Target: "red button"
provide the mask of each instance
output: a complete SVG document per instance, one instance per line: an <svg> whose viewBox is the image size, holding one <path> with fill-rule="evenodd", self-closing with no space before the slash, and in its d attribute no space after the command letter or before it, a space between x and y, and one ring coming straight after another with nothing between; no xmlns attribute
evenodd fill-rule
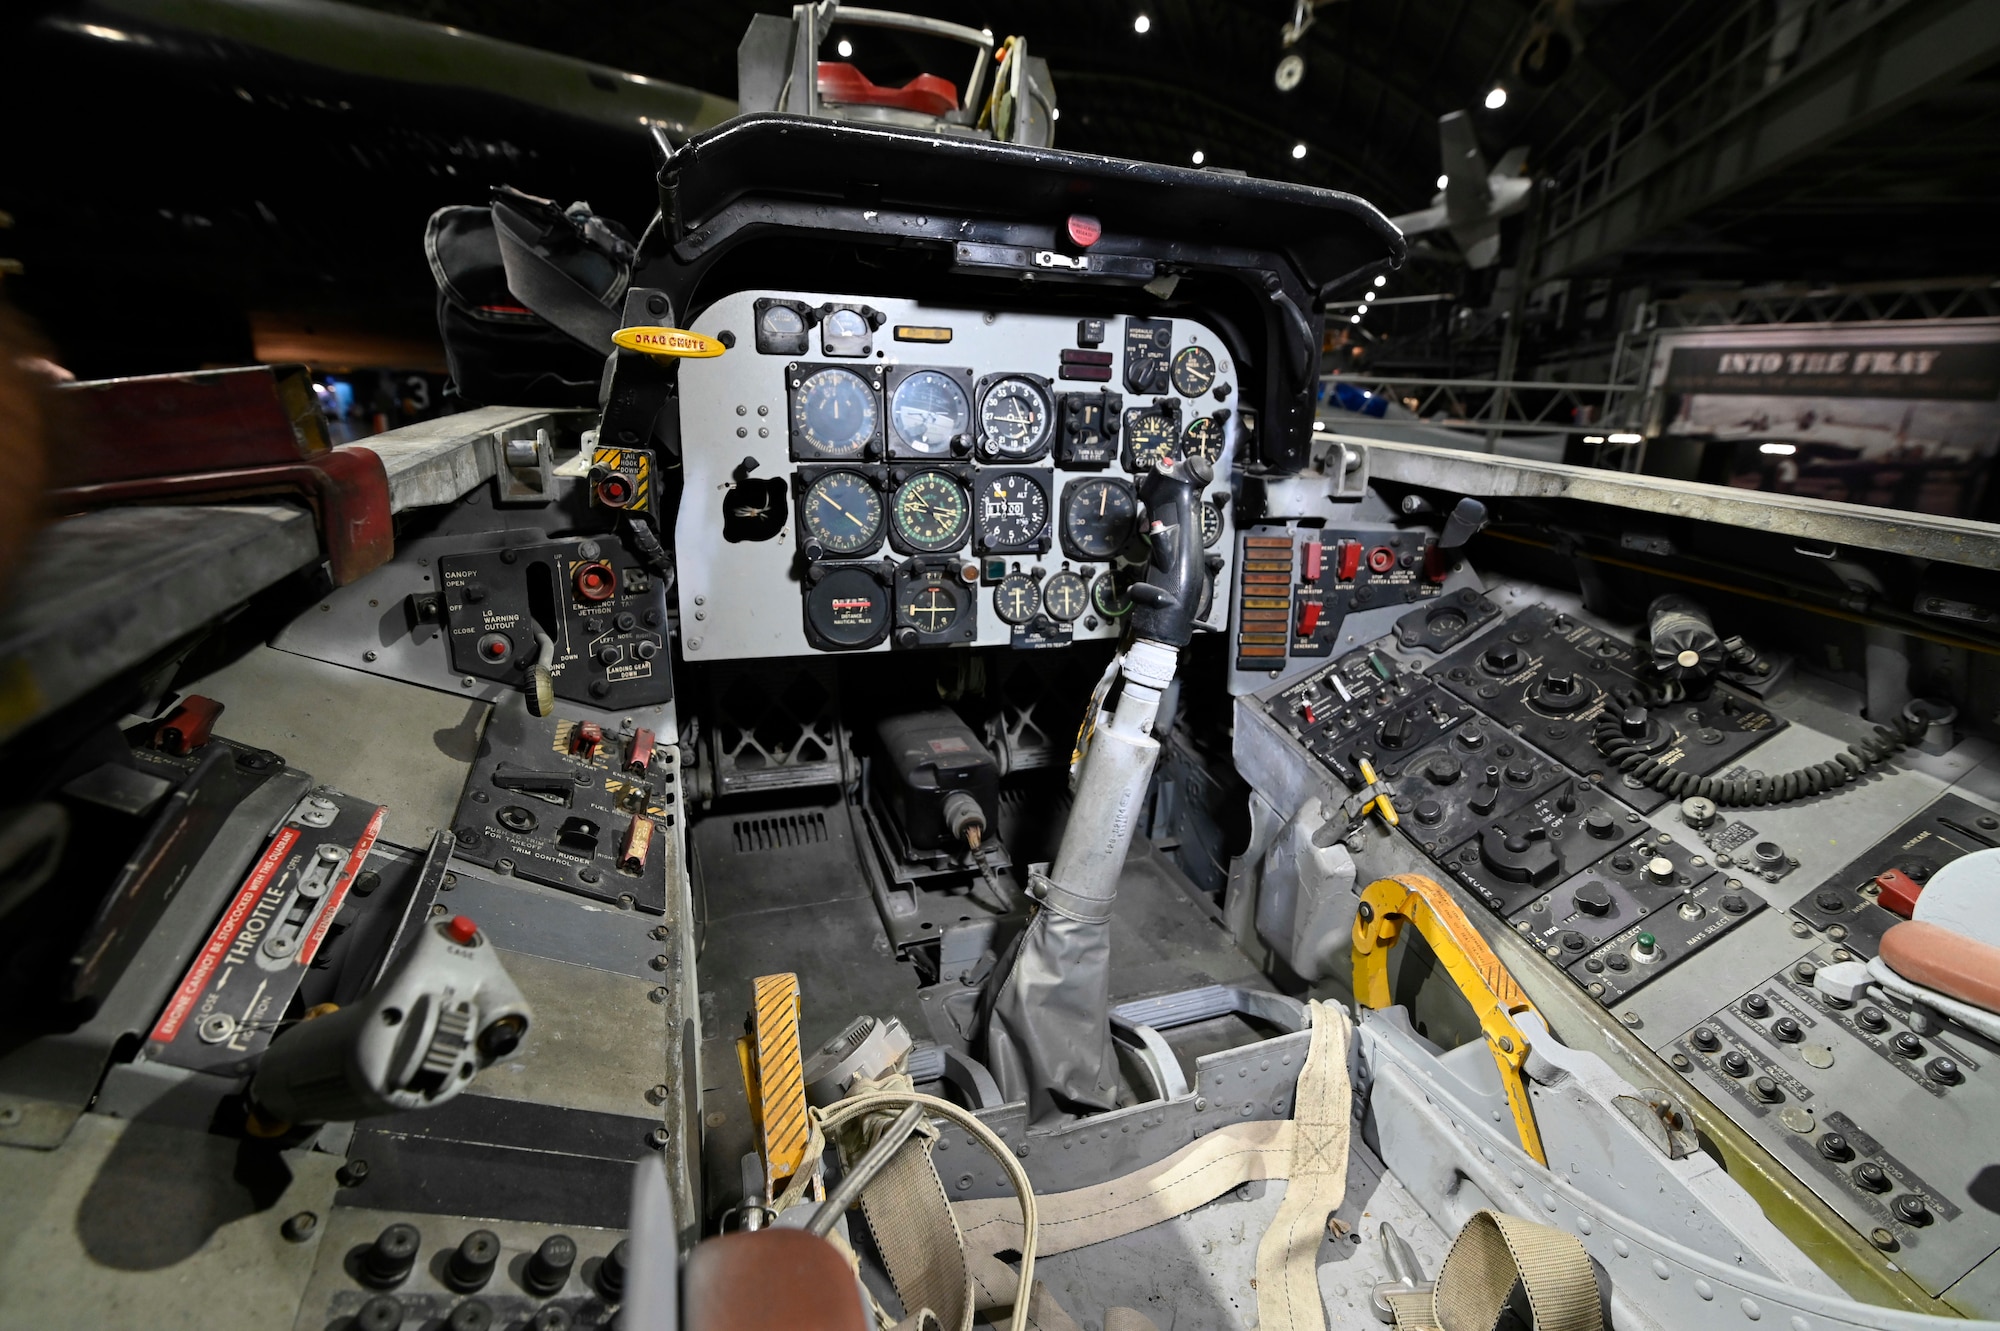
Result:
<svg viewBox="0 0 2000 1331"><path fill-rule="evenodd" d="M1100 221L1094 217L1080 214L1070 216L1067 220L1067 232L1072 242L1080 248L1087 248L1094 244L1101 238L1103 231Z"/></svg>
<svg viewBox="0 0 2000 1331"><path fill-rule="evenodd" d="M463 945L472 945L477 939L478 929L474 921L462 914L451 919L446 926L446 934L453 942Z"/></svg>

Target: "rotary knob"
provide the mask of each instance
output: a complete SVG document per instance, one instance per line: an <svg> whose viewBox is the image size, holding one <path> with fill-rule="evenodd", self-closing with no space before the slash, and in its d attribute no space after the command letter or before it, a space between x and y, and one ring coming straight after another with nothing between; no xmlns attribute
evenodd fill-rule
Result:
<svg viewBox="0 0 2000 1331"><path fill-rule="evenodd" d="M1462 774L1462 766L1459 761L1448 754L1437 754L1429 759L1424 768L1423 774L1427 780L1436 785L1445 786L1456 782Z"/></svg>
<svg viewBox="0 0 2000 1331"><path fill-rule="evenodd" d="M1601 882L1593 880L1580 885L1574 892L1574 900L1578 909L1584 913L1596 917L1607 916L1615 903L1607 887Z"/></svg>
<svg viewBox="0 0 2000 1331"><path fill-rule="evenodd" d="M1414 815L1418 822L1427 826L1432 826L1440 822L1443 814L1443 807L1436 799L1426 798L1417 803L1414 809Z"/></svg>
<svg viewBox="0 0 2000 1331"><path fill-rule="evenodd" d="M567 1282L576 1258L575 1242L566 1235L557 1234L545 1239L524 1266L521 1276L522 1285L531 1293L545 1297L560 1291Z"/></svg>
<svg viewBox="0 0 2000 1331"><path fill-rule="evenodd" d="M1585 815L1582 826L1586 834L1595 839L1604 840L1609 839L1615 835L1617 830L1616 823L1611 813L1603 809L1593 809Z"/></svg>
<svg viewBox="0 0 2000 1331"><path fill-rule="evenodd" d="M501 1251L501 1244L497 1235L490 1230L478 1229L467 1234L447 1260L445 1271L446 1284L462 1293L471 1293L483 1288L490 1278Z"/></svg>
<svg viewBox="0 0 2000 1331"><path fill-rule="evenodd" d="M1507 675L1518 669L1521 663L1521 655L1517 648L1509 643L1501 642L1486 650L1482 657L1482 665L1490 673L1497 675Z"/></svg>
<svg viewBox="0 0 2000 1331"><path fill-rule="evenodd" d="M1638 739L1645 738L1648 733L1650 718L1646 708L1636 705L1625 708L1621 713L1619 719L1619 728L1622 735L1628 738Z"/></svg>
<svg viewBox="0 0 2000 1331"><path fill-rule="evenodd" d="M1400 749L1408 742L1411 732L1411 719L1407 713L1398 713L1384 722L1380 731L1380 740L1384 747L1390 749Z"/></svg>
<svg viewBox="0 0 2000 1331"><path fill-rule="evenodd" d="M1825 1159L1838 1163L1844 1162L1853 1158L1854 1150L1843 1134L1835 1132L1827 1132L1818 1139L1817 1150Z"/></svg>

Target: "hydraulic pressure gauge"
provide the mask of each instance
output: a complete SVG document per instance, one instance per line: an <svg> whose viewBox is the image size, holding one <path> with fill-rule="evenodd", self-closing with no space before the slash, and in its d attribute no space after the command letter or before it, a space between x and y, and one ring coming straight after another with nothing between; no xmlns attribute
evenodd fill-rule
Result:
<svg viewBox="0 0 2000 1331"><path fill-rule="evenodd" d="M1069 483L1063 495L1061 518L1061 542L1066 553L1078 560L1108 560L1127 545L1137 527L1137 498L1129 482L1109 477L1096 477Z"/></svg>
<svg viewBox="0 0 2000 1331"><path fill-rule="evenodd" d="M981 552L1014 553L1047 548L1044 538L1049 516L1048 483L1035 473L1016 471L989 471L980 473L975 490L977 543Z"/></svg>
<svg viewBox="0 0 2000 1331"><path fill-rule="evenodd" d="M1083 578L1065 568L1048 579L1041 592L1042 603L1048 614L1058 621L1065 623L1072 622L1082 614L1089 603L1089 589Z"/></svg>
<svg viewBox="0 0 2000 1331"><path fill-rule="evenodd" d="M791 429L795 456L852 459L862 458L877 435L878 410L873 386L856 371L838 367L824 367L794 380L791 417Z"/></svg>
<svg viewBox="0 0 2000 1331"><path fill-rule="evenodd" d="M894 491L891 502L892 531L900 546L913 553L937 553L956 549L963 544L971 524L970 510L964 490L957 479L944 471L922 470L909 475Z"/></svg>
<svg viewBox="0 0 2000 1331"><path fill-rule="evenodd" d="M1003 621L1011 625L1023 624L1034 617L1041 607L1041 593L1033 577L1026 573L1012 572L1005 576L994 590L993 597L995 611Z"/></svg>
<svg viewBox="0 0 2000 1331"><path fill-rule="evenodd" d="M839 469L826 472L808 484L800 504L800 514L808 547L816 544L824 555L848 557L871 550L881 538L884 512L881 496L874 482L859 472Z"/></svg>
<svg viewBox="0 0 2000 1331"><path fill-rule="evenodd" d="M1220 507L1212 500L1200 503L1198 511L1204 548L1212 548L1219 542L1224 533L1224 520Z"/></svg>
<svg viewBox="0 0 2000 1331"><path fill-rule="evenodd" d="M854 309L840 307L828 312L820 324L823 353L830 356L863 357L871 353L872 327L868 318Z"/></svg>
<svg viewBox="0 0 2000 1331"><path fill-rule="evenodd" d="M1121 618L1130 611L1132 603L1124 588L1120 586L1113 573L1107 570L1097 577L1091 586L1091 600L1098 613L1109 619Z"/></svg>
<svg viewBox="0 0 2000 1331"><path fill-rule="evenodd" d="M979 444L982 455L993 460L1013 462L1030 461L1043 455L1051 438L1054 417L1052 401L1046 388L1028 376L1011 375L984 382L979 409Z"/></svg>
<svg viewBox="0 0 2000 1331"><path fill-rule="evenodd" d="M1208 392L1216 377L1216 362L1212 353L1202 346L1189 346L1179 353L1173 361L1171 377L1174 389L1184 397L1197 398Z"/></svg>
<svg viewBox="0 0 2000 1331"><path fill-rule="evenodd" d="M1125 469L1135 474L1153 470L1161 463L1172 461L1179 456L1179 439L1178 402L1167 400L1148 407L1127 409L1124 419L1124 437Z"/></svg>
<svg viewBox="0 0 2000 1331"><path fill-rule="evenodd" d="M1201 457L1212 465L1219 461L1224 445L1224 430L1222 420L1214 416L1204 416L1192 420L1182 433L1181 444L1184 455L1190 457Z"/></svg>
<svg viewBox="0 0 2000 1331"><path fill-rule="evenodd" d="M971 409L965 390L951 376L936 370L920 370L903 379L891 395L890 421L900 454L943 458L951 455L953 440L971 435Z"/></svg>

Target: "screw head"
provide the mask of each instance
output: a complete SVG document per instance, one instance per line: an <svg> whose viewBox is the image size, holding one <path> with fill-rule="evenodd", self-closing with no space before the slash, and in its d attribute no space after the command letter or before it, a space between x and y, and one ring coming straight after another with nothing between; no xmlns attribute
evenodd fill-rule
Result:
<svg viewBox="0 0 2000 1331"><path fill-rule="evenodd" d="M308 1241L317 1231L319 1219L313 1211L301 1211L287 1218L281 1225L281 1234L288 1242L301 1243Z"/></svg>

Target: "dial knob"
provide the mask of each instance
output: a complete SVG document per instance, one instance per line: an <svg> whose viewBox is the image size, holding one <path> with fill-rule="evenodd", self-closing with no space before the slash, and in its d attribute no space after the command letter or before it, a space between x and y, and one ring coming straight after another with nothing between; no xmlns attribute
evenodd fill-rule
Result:
<svg viewBox="0 0 2000 1331"><path fill-rule="evenodd" d="M1400 749L1407 743L1411 732L1411 719L1407 713L1397 713L1382 724L1380 735L1381 741L1385 748Z"/></svg>
<svg viewBox="0 0 2000 1331"><path fill-rule="evenodd" d="M1583 884L1575 890L1574 900L1578 909L1584 913L1596 917L1608 915L1615 903L1607 887L1601 882L1593 880Z"/></svg>
<svg viewBox="0 0 2000 1331"><path fill-rule="evenodd" d="M1482 658L1482 664L1488 672L1498 675L1510 674L1520 667L1521 655L1517 648L1511 644L1502 642L1487 649Z"/></svg>
<svg viewBox="0 0 2000 1331"><path fill-rule="evenodd" d="M1640 739L1647 736L1650 718L1647 710L1640 706L1631 706L1624 709L1619 718L1619 726L1621 734L1628 738Z"/></svg>
<svg viewBox="0 0 2000 1331"><path fill-rule="evenodd" d="M445 1271L446 1283L459 1292L470 1293L481 1289L489 1280L501 1251L501 1241L491 1230L479 1229L466 1234L447 1261Z"/></svg>
<svg viewBox="0 0 2000 1331"><path fill-rule="evenodd" d="M1417 821L1427 826L1434 825L1441 821L1443 810L1442 806L1436 799L1426 798L1417 803L1414 812Z"/></svg>
<svg viewBox="0 0 2000 1331"><path fill-rule="evenodd" d="M1583 822L1584 831L1592 838L1602 840L1611 838L1616 832L1616 823L1610 812L1602 809L1594 809L1585 815Z"/></svg>
<svg viewBox="0 0 2000 1331"><path fill-rule="evenodd" d="M1462 766L1459 761L1448 754L1438 754L1429 759L1424 768L1424 777L1432 783L1441 786L1455 783L1462 775Z"/></svg>

